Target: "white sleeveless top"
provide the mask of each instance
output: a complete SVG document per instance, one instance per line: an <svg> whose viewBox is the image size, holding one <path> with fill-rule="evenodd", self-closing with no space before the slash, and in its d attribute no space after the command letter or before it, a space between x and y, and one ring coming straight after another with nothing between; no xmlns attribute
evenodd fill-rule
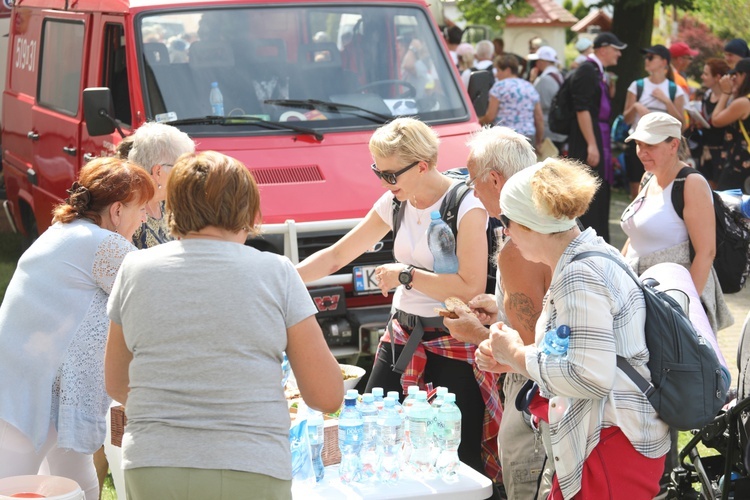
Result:
<svg viewBox="0 0 750 500"><path fill-rule="evenodd" d="M648 184L639 194L623 214L626 218L630 212L636 211L628 219L621 223L621 227L630 239L630 243L627 250L626 259L636 258L683 243L689 239L686 225L676 212L671 201L673 181L660 194L652 195L646 195Z"/></svg>

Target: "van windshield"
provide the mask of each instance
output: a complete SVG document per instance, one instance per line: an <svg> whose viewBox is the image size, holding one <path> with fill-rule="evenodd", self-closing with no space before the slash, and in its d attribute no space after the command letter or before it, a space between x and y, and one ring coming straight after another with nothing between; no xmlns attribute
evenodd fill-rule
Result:
<svg viewBox="0 0 750 500"><path fill-rule="evenodd" d="M318 130L357 127L374 127L396 116L417 115L425 122L464 121L470 116L455 73L426 12L420 8L389 5L367 5L360 2L346 5L223 8L142 14L137 20L143 92L148 119L191 127L193 133L214 128L216 121L189 120L221 114L228 117L252 117L257 120L232 120L233 129L248 133L268 133L269 128L256 126L259 121L284 122L304 122L305 128ZM221 106L217 106L215 91L213 106L211 96L214 82L221 95Z"/></svg>

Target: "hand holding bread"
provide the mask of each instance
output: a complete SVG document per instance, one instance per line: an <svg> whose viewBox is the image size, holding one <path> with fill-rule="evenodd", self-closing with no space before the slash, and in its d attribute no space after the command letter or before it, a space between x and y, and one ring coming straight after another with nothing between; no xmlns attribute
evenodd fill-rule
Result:
<svg viewBox="0 0 750 500"><path fill-rule="evenodd" d="M435 312L439 314L440 316L445 317L452 319L456 319L460 316L454 311L461 310L467 313L471 313L472 312L468 305L465 304L461 299L454 297L448 297L445 301L445 308L435 308Z"/></svg>

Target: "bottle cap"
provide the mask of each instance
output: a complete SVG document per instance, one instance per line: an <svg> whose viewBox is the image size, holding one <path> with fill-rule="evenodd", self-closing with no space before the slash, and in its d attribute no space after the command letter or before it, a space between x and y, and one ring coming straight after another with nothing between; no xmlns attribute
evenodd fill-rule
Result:
<svg viewBox="0 0 750 500"><path fill-rule="evenodd" d="M432 220L434 220L441 219L441 215L439 211L432 211L430 215Z"/></svg>
<svg viewBox="0 0 750 500"><path fill-rule="evenodd" d="M394 399L394 401L399 401L399 392L397 391L390 391L387 393L387 397Z"/></svg>
<svg viewBox="0 0 750 500"><path fill-rule="evenodd" d="M218 82L212 82L211 85L211 87L218 87Z"/></svg>
<svg viewBox="0 0 750 500"><path fill-rule="evenodd" d="M419 386L413 385L414 386L409 386L407 391L408 395L416 395L419 391Z"/></svg>
<svg viewBox="0 0 750 500"><path fill-rule="evenodd" d="M383 388L379 387L373 387L371 391L374 397L382 397L384 393L384 392Z"/></svg>
<svg viewBox="0 0 750 500"><path fill-rule="evenodd" d="M571 333L570 327L566 325L560 325L557 329L556 333L559 338L568 338L570 335L570 331Z"/></svg>
<svg viewBox="0 0 750 500"><path fill-rule="evenodd" d="M359 396L359 394L357 390L355 389L349 389L348 391L347 389L346 396L349 397L354 397L356 400Z"/></svg>
<svg viewBox="0 0 750 500"><path fill-rule="evenodd" d="M418 391L416 398L419 401L426 401L427 399L427 392L425 391Z"/></svg>
<svg viewBox="0 0 750 500"><path fill-rule="evenodd" d="M365 393L364 395L363 393L362 400L363 402L370 403L374 402L374 398L373 394L369 393Z"/></svg>
<svg viewBox="0 0 750 500"><path fill-rule="evenodd" d="M443 396L448 393L448 388L443 386L439 386L436 390L436 394L439 396Z"/></svg>
<svg viewBox="0 0 750 500"><path fill-rule="evenodd" d="M388 396L384 398L384 406L387 407L394 407L395 405L395 401L392 397Z"/></svg>
<svg viewBox="0 0 750 500"><path fill-rule="evenodd" d="M446 395L445 393L444 399L445 403L455 403L455 394L453 393L447 393Z"/></svg>

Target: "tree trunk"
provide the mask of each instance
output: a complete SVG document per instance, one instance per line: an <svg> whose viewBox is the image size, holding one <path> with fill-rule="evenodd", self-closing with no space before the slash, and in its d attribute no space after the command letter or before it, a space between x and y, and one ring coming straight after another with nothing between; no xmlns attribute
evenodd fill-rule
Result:
<svg viewBox="0 0 750 500"><path fill-rule="evenodd" d="M645 75L643 57L639 49L651 46L651 39L653 28L655 0L645 0L634 5L634 0L616 0L614 4L614 10L612 26L612 32L628 46L623 52L617 66L613 70L618 76L616 96L613 102L613 115L615 116L623 111L627 89L631 82Z"/></svg>

